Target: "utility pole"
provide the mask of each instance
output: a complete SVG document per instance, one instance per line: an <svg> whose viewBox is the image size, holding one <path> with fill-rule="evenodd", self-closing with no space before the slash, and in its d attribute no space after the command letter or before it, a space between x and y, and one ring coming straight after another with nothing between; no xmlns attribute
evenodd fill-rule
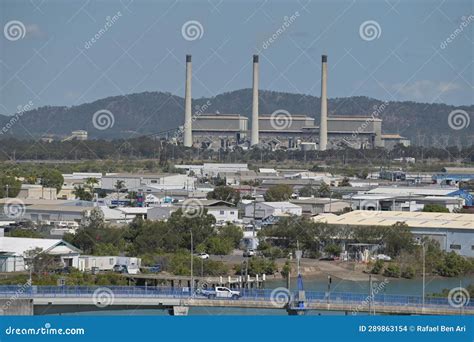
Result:
<svg viewBox="0 0 474 342"><path fill-rule="evenodd" d="M373 276L369 275L369 315L371 314L372 310L372 299L373 301L372 294L372 277Z"/></svg>
<svg viewBox="0 0 474 342"><path fill-rule="evenodd" d="M193 290L194 286L193 271L193 240L192 227L190 230L191 248L191 258L190 262L191 270L191 278L190 291L190 295L192 296L194 295Z"/></svg>
<svg viewBox="0 0 474 342"><path fill-rule="evenodd" d="M422 278L423 276L423 281L422 288L423 286L422 293L422 313L424 312L425 302L425 254L426 256L425 249L425 242L422 243L423 259L423 273Z"/></svg>

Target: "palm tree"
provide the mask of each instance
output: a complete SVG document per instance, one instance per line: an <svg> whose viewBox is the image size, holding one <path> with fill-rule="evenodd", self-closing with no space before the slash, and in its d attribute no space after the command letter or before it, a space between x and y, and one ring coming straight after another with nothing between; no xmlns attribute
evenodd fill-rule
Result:
<svg viewBox="0 0 474 342"><path fill-rule="evenodd" d="M86 179L86 182L84 187L89 190L90 194L91 193L93 199L95 192L95 185L99 185L97 184L99 183L97 179L98 178L92 177Z"/></svg>
<svg viewBox="0 0 474 342"><path fill-rule="evenodd" d="M125 182L122 180L117 180L115 184L115 188L117 193L117 202L119 202L119 194L120 190L122 190L125 186Z"/></svg>

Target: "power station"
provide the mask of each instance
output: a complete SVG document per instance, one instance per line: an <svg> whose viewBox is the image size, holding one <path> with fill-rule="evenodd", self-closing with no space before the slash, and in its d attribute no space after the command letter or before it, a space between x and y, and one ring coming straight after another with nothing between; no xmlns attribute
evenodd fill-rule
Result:
<svg viewBox="0 0 474 342"><path fill-rule="evenodd" d="M215 149L236 147L249 148L254 147L274 149L290 149L321 150L334 149L348 146L354 148L375 148L380 147L391 148L398 143L409 145L409 140L397 134L382 134L382 120L376 111L370 115L343 116L335 115L328 116L327 98L328 60L327 55L322 55L321 62L321 113L319 125L316 125L316 119L305 114L288 113L284 110L270 114L259 114L259 55L253 55L252 99L251 126L247 117L238 113L231 114L211 113L192 113L191 83L192 75L191 55L186 55L185 113L183 143L187 147L197 147Z"/></svg>

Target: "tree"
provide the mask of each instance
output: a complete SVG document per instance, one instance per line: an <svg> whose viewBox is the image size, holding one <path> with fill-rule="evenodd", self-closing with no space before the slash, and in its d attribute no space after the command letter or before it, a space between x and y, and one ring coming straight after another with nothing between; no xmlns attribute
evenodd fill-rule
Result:
<svg viewBox="0 0 474 342"><path fill-rule="evenodd" d="M78 199L86 201L90 201L93 199L92 194L88 191L82 186L80 185L78 185L74 187L73 194L74 194L76 199Z"/></svg>
<svg viewBox="0 0 474 342"><path fill-rule="evenodd" d="M426 204L423 208L422 212L436 212L445 213L449 213L449 209L439 204Z"/></svg>
<svg viewBox="0 0 474 342"><path fill-rule="evenodd" d="M291 186L284 184L280 184L272 186L265 192L264 197L265 201L271 202L286 201L290 198L293 192L293 188Z"/></svg>
<svg viewBox="0 0 474 342"><path fill-rule="evenodd" d="M384 267L384 262L381 260L377 260L374 265L370 272L370 273L375 274L380 274L382 271Z"/></svg>
<svg viewBox="0 0 474 342"><path fill-rule="evenodd" d="M338 186L341 187L349 187L351 186L350 181L348 177L344 177L341 182L339 182Z"/></svg>
<svg viewBox="0 0 474 342"><path fill-rule="evenodd" d="M305 197L318 196L318 191L310 184L308 184L299 189L299 194L301 197Z"/></svg>
<svg viewBox="0 0 474 342"><path fill-rule="evenodd" d="M342 251L342 250L341 246L333 243L331 243L324 248L324 252L331 256L339 256L339 255Z"/></svg>
<svg viewBox="0 0 474 342"><path fill-rule="evenodd" d="M121 190L125 187L125 181L121 180L117 180L114 186L117 194L117 201L121 200L119 194Z"/></svg>
<svg viewBox="0 0 474 342"><path fill-rule="evenodd" d="M399 265L395 264L391 264L387 266L387 267L384 271L384 276L388 277L399 278L401 274L400 268Z"/></svg>
<svg viewBox="0 0 474 342"><path fill-rule="evenodd" d="M14 177L10 176L9 176L4 175L0 176L0 198L8 197L12 198L17 196L21 188L21 182Z"/></svg>
<svg viewBox="0 0 474 342"><path fill-rule="evenodd" d="M236 190L229 186L216 186L213 191L209 192L207 195L207 199L213 199L225 201L230 202L236 204L240 201L240 193Z"/></svg>
<svg viewBox="0 0 474 342"><path fill-rule="evenodd" d="M61 189L64 183L64 179L60 171L53 169L48 169L42 173L41 176L41 184L45 187L55 188L58 193Z"/></svg>
<svg viewBox="0 0 474 342"><path fill-rule="evenodd" d="M398 222L391 226L387 228L383 237L383 240L385 244L386 253L391 256L395 257L399 256L402 250L409 252L413 251L415 247L414 243L413 236L409 228L405 223Z"/></svg>
<svg viewBox="0 0 474 342"><path fill-rule="evenodd" d="M331 193L330 186L324 182L322 182L318 190L318 197L330 197L331 195Z"/></svg>
<svg viewBox="0 0 474 342"><path fill-rule="evenodd" d="M62 265L60 261L53 255L48 254L44 252L41 248L34 248L36 249L31 249L24 252L25 261L33 273L37 274L48 273L57 269L61 268Z"/></svg>
<svg viewBox="0 0 474 342"><path fill-rule="evenodd" d="M242 240L244 235L242 229L239 227L231 224L227 224L219 229L218 235L222 238L227 239L232 242L232 247L237 249L239 245L241 240Z"/></svg>

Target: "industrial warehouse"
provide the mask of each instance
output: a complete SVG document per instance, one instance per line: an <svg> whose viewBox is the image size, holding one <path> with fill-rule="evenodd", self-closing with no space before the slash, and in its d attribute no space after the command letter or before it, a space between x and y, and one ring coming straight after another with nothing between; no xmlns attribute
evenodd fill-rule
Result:
<svg viewBox="0 0 474 342"><path fill-rule="evenodd" d="M239 146L243 148L254 147L273 149L282 149L323 150L347 147L359 149L384 148L391 149L397 144L410 145L410 141L398 134L384 134L382 126L383 120L379 117L388 103L383 103L370 114L364 113L352 116L328 116L327 99L327 55L322 55L321 84L321 117L319 125L316 124L316 119L305 114L294 114L282 109L270 114L259 114L259 55L253 55L252 107L251 124L246 116L236 113L231 114L211 113L192 113L192 55L186 55L185 117L183 131L183 142L185 147L195 147L215 149L228 148Z"/></svg>

